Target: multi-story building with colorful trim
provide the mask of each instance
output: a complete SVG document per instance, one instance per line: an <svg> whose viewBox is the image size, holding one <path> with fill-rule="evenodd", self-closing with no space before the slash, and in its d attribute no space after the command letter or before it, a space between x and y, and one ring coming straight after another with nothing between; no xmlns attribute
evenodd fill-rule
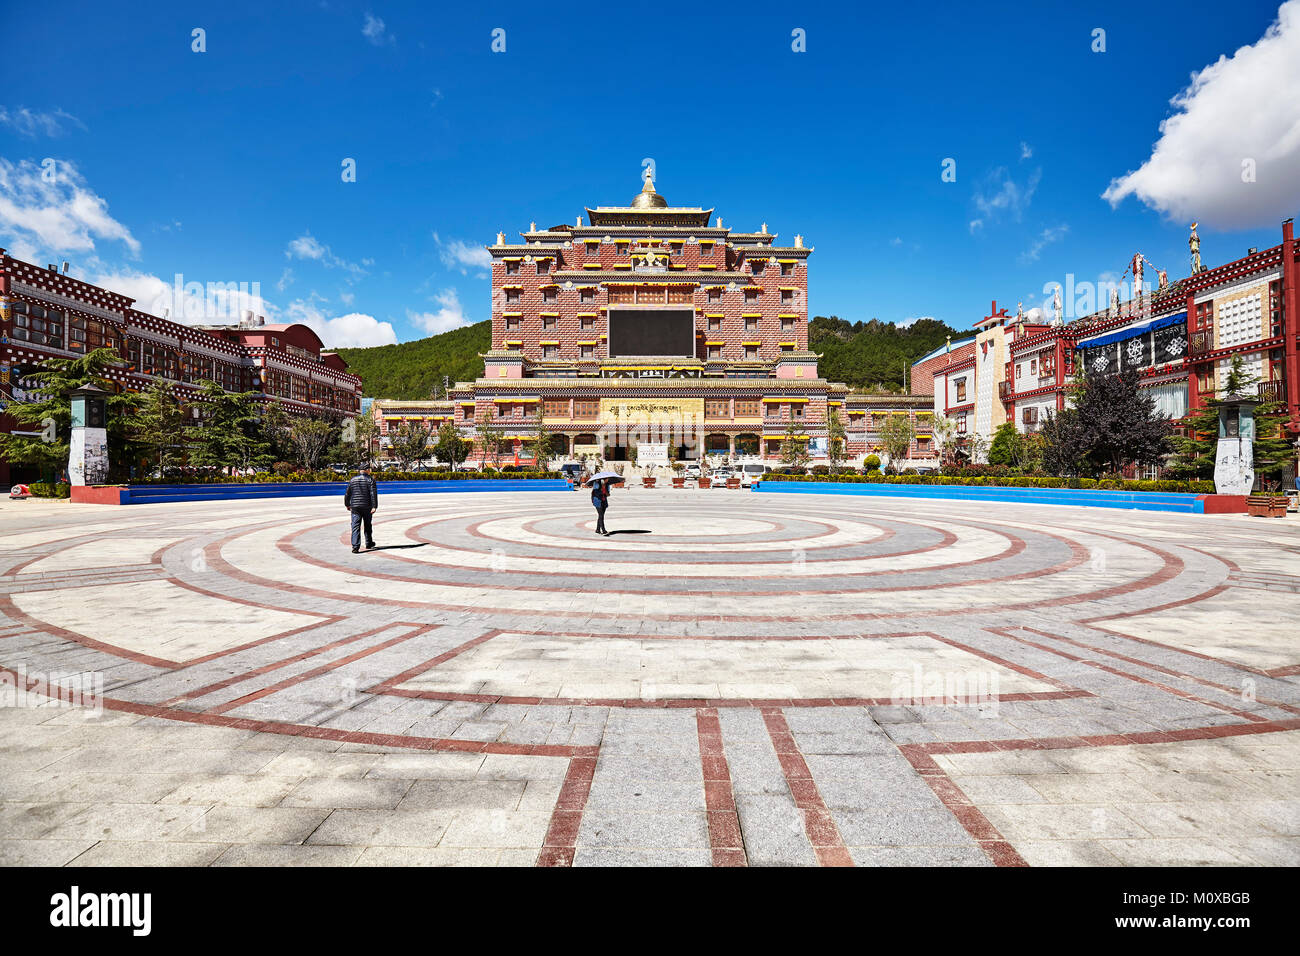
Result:
<svg viewBox="0 0 1300 956"><path fill-rule="evenodd" d="M764 224L755 232L732 231L704 207L670 206L647 177L643 189L629 205L588 207L575 223L539 230L535 223L513 243L502 232L491 247L492 335L483 378L450 389L458 423L468 435L487 422L504 435L518 457L542 419L558 455L627 459L642 444L664 444L680 459L709 455L777 457L791 435L808 442L813 458L826 455L828 414L834 409L845 415L849 456L865 454L870 445L868 406L884 399L851 394L847 386L820 378L816 355L808 350L808 260L813 251L798 234L786 244ZM898 397L899 407L910 412L911 399Z"/></svg>
<svg viewBox="0 0 1300 956"><path fill-rule="evenodd" d="M289 413L332 413L351 417L360 409L361 381L338 354L327 351L314 331L303 324L269 324L251 315L233 325L186 325L134 309L134 299L65 275L53 267L43 268L13 258L0 249L0 403L25 396L24 377L49 359L74 357L102 347L115 349L122 361L106 374L110 382L127 391L142 391L154 380L172 380L182 399L197 392L200 382L211 379L228 391L254 391L262 402L279 401ZM0 429L11 433L16 423L0 409ZM11 481L9 463L0 462L0 487Z"/></svg>
<svg viewBox="0 0 1300 956"><path fill-rule="evenodd" d="M975 325L979 329L971 350L936 368L933 353L913 366L914 382L928 374L933 382L935 411L955 419L957 436L976 432L987 440L1003 421L1012 420L1021 432L1034 432L1050 414L1065 408L1077 363L1090 373L1137 370L1158 411L1177 422L1221 390L1234 357L1239 355L1255 380L1259 400L1284 403L1287 419L1284 427L1292 438L1300 437L1300 252L1294 240L1292 219L1282 223L1282 243L1214 268L1202 268L1181 279L1066 324L1030 324L995 308Z"/></svg>

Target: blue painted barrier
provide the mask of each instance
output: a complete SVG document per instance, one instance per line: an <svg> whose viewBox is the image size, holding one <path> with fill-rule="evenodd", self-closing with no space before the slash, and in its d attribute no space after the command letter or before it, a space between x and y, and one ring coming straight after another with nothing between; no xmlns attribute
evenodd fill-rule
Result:
<svg viewBox="0 0 1300 956"><path fill-rule="evenodd" d="M956 485L778 481L765 480L752 485L752 491L759 492L808 494L829 494L930 499L946 499L1082 506L1195 514L1206 514L1205 499L1210 496L1187 493L1171 493L1086 489L1065 489Z"/></svg>
<svg viewBox="0 0 1300 956"><path fill-rule="evenodd" d="M131 504L196 501L337 496L341 499L347 482L294 483L155 485L128 486L121 489L121 504ZM378 483L381 495L420 493L489 492L496 491L562 491L571 489L570 483L563 479L471 479L467 480L431 480L385 481Z"/></svg>

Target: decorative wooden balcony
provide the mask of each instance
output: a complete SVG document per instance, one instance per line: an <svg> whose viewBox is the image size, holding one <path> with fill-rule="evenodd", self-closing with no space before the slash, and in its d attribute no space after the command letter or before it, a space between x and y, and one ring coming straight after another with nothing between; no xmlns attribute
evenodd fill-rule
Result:
<svg viewBox="0 0 1300 956"><path fill-rule="evenodd" d="M1257 393L1258 397L1261 402L1284 402L1286 399L1286 390L1284 381L1269 381L1257 383Z"/></svg>

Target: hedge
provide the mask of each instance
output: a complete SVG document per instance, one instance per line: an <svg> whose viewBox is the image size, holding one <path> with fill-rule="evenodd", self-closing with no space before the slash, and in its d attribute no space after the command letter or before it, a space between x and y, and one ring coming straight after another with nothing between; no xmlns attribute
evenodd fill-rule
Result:
<svg viewBox="0 0 1300 956"><path fill-rule="evenodd" d="M330 471L296 472L284 475L267 472L259 472L251 475L233 476L219 474L179 476L164 480L156 479L134 480L131 485L163 486L168 485L313 483L320 482L347 482L353 474L341 474ZM449 480L514 480L563 479L560 472L506 471L482 471L436 471L418 472L384 471L371 473L377 482L394 481Z"/></svg>
<svg viewBox="0 0 1300 956"><path fill-rule="evenodd" d="M51 483L47 482L36 482L28 485L29 491L33 497L66 499L70 497L70 484L66 482Z"/></svg>
<svg viewBox="0 0 1300 956"><path fill-rule="evenodd" d="M1210 480L1132 480L1011 476L966 477L918 475L884 475L877 472L868 475L842 474L834 476L812 475L776 475L763 480L824 482L1007 487L1050 488L1203 494L1215 494L1214 482Z"/></svg>

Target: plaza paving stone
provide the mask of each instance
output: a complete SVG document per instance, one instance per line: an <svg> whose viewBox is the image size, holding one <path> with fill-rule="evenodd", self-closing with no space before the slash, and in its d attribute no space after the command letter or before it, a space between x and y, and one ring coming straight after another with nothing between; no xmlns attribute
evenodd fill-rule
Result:
<svg viewBox="0 0 1300 956"><path fill-rule="evenodd" d="M1296 865L1300 859L1300 655L1292 605L1300 585L1300 526L1294 521L957 502L663 489L619 489L608 519L614 535L599 538L582 495L547 492L384 496L374 525L381 550L351 555L338 502L298 498L101 508L43 501L0 503L0 865L302 866L651 865ZM76 707L57 699L84 678L100 680L101 696Z"/></svg>

